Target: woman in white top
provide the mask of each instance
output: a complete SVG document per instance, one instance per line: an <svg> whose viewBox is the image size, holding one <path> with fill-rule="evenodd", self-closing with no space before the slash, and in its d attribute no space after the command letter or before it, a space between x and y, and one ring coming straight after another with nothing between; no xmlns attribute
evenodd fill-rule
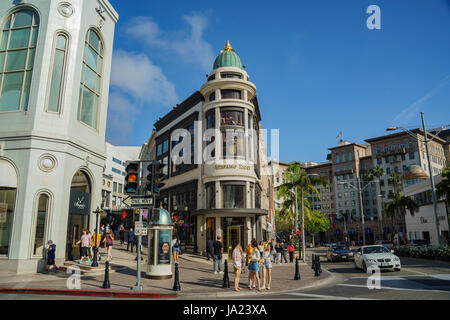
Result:
<svg viewBox="0 0 450 320"><path fill-rule="evenodd" d="M269 243L265 245L263 255L263 260L262 281L262 289L265 289L270 290L271 279L272 263L272 252L273 248L271 244ZM267 287L265 286L266 274L267 273L268 284Z"/></svg>
<svg viewBox="0 0 450 320"><path fill-rule="evenodd" d="M235 277L234 281L235 285L235 291L240 291L241 289L239 286L240 276L242 268L242 255L243 251L239 243L237 243L234 247L234 249L232 253L232 260L234 269Z"/></svg>
<svg viewBox="0 0 450 320"><path fill-rule="evenodd" d="M252 241L252 245L253 249L252 251L251 258L248 269L249 269L249 273L250 283L254 282L253 283L257 282L258 286L258 291L261 291L260 281L258 273L259 271L259 263L261 259L261 255L258 249L258 244L256 241ZM250 286L250 290L252 290L251 284Z"/></svg>

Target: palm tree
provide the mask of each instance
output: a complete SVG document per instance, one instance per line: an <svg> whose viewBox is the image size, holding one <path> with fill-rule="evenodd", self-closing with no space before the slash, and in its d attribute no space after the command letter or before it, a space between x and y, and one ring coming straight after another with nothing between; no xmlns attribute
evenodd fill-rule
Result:
<svg viewBox="0 0 450 320"><path fill-rule="evenodd" d="M315 186L319 185L326 186L328 182L326 179L319 177L309 175L299 162L291 162L284 173L285 179L286 182L279 187L280 192L280 196L284 195L288 196L285 200L287 204L283 203L283 207L287 210L289 208L294 208L296 199L295 198L299 199L301 206L302 229L304 230L305 206L308 210L310 208L310 204L304 197L312 194L316 194L320 201L320 193ZM295 230L298 231L298 226L297 215L295 218ZM303 252L305 252L305 238L303 234ZM298 190L296 195L294 190Z"/></svg>
<svg viewBox="0 0 450 320"><path fill-rule="evenodd" d="M384 209L387 216L391 218L392 222L392 229L394 234L396 233L395 226L395 218L405 218L407 208L412 216L419 211L419 207L413 199L400 193L394 192L390 193L388 197L389 201L384 204Z"/></svg>
<svg viewBox="0 0 450 320"><path fill-rule="evenodd" d="M445 197L446 199L447 206L450 206L450 166L445 166L447 167L443 168L442 174L442 178L441 182L436 185L437 196L440 197Z"/></svg>
<svg viewBox="0 0 450 320"><path fill-rule="evenodd" d="M366 179L370 181L376 180L375 179L375 178L379 179L383 176L385 175L385 170L381 167L378 164L377 166L372 168L366 175Z"/></svg>
<svg viewBox="0 0 450 320"><path fill-rule="evenodd" d="M401 178L398 174L394 173L392 174L391 174L388 180L388 183L392 184L394 188L394 192L397 193L399 192L399 187L400 189L402 185L402 181Z"/></svg>

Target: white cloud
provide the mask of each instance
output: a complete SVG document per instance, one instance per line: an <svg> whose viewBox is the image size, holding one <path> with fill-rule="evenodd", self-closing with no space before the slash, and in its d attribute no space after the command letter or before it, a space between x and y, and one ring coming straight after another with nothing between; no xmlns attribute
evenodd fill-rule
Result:
<svg viewBox="0 0 450 320"><path fill-rule="evenodd" d="M194 63L199 65L206 71L210 70L214 60L214 54L211 45L203 39L204 32L208 24L207 20L203 15L197 14L191 14L193 15L181 17L187 22L189 28L175 31L162 31L151 17L133 17L126 28L126 33L131 37L144 42L150 46L155 46L175 53L187 63Z"/></svg>
<svg viewBox="0 0 450 320"><path fill-rule="evenodd" d="M439 83L439 84L422 97L410 105L397 115L391 122L391 125L406 124L410 121L415 117L418 117L420 109L423 108L423 104L436 95L440 92L443 87L449 83L450 78L450 74L443 79Z"/></svg>
<svg viewBox="0 0 450 320"><path fill-rule="evenodd" d="M119 145L128 145L133 132L133 128L139 109L138 107L121 94L113 91L109 96L109 103L107 125L107 133L108 139L112 144Z"/></svg>
<svg viewBox="0 0 450 320"><path fill-rule="evenodd" d="M160 67L154 65L146 55L141 53L132 53L122 50L118 50L113 54L111 80L111 85L117 90L131 95L135 99L141 102L155 102L167 107L174 105L178 100L174 85L165 77Z"/></svg>

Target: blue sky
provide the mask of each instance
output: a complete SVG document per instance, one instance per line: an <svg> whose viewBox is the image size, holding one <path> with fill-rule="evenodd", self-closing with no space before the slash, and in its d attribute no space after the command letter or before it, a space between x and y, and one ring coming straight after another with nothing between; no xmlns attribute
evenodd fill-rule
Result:
<svg viewBox="0 0 450 320"><path fill-rule="evenodd" d="M324 161L329 148L337 144L336 136L342 131L344 139L361 144L366 139L384 134L387 126L420 126L420 111L424 112L427 125L436 126L450 123L450 0L404 0L372 1L356 0L336 1L332 0L300 1L165 1L109 0L119 14L119 22L116 26L108 116L107 141L120 145L140 145L148 140L155 121L200 88L211 70L215 58L228 40L241 58L252 81L257 87L264 129L280 129L280 161ZM374 4L381 8L381 30L369 30L366 25L367 7Z"/></svg>

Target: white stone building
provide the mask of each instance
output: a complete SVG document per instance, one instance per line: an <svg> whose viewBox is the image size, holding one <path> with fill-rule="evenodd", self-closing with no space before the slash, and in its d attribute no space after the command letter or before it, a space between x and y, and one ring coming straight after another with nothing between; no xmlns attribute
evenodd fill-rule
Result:
<svg viewBox="0 0 450 320"><path fill-rule="evenodd" d="M96 222L92 211L101 204L101 183L106 156L105 149L105 135L111 62L115 25L119 17L107 0L73 0L69 2L51 0L29 0L25 1L0 1L0 8L0 149L0 272L23 273L34 273L45 265L43 254L47 240L52 239L57 246L56 255L57 263L79 257L79 248L73 244L78 239L83 228L93 228Z"/></svg>

